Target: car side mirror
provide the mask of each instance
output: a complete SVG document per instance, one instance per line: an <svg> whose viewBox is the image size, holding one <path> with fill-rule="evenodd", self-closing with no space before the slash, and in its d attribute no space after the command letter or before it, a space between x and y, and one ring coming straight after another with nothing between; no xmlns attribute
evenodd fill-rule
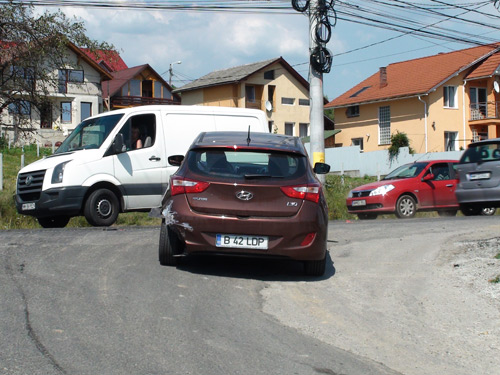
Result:
<svg viewBox="0 0 500 375"><path fill-rule="evenodd" d="M324 163L319 162L315 163L313 170L316 174L325 174L329 172L330 170L330 165L329 165L325 163Z"/></svg>
<svg viewBox="0 0 500 375"><path fill-rule="evenodd" d="M173 166L180 166L183 160L184 160L184 156L182 155L172 155L168 157L168 163Z"/></svg>
<svg viewBox="0 0 500 375"><path fill-rule="evenodd" d="M124 140L123 134L122 133L118 133L115 137L112 147L115 154L117 154L122 153L126 151L126 146Z"/></svg>
<svg viewBox="0 0 500 375"><path fill-rule="evenodd" d="M422 179L422 181L429 181L434 179L435 178L434 174L430 173L432 174L429 174L425 175Z"/></svg>

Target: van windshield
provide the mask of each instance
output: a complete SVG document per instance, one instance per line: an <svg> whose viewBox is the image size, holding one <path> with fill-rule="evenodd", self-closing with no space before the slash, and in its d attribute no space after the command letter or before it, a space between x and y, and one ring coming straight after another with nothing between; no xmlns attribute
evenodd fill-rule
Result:
<svg viewBox="0 0 500 375"><path fill-rule="evenodd" d="M55 154L70 152L83 149L98 149L106 139L113 129L123 116L123 114L113 114L115 115L103 116L101 117L88 119L79 124L74 130L63 142L60 146L54 153Z"/></svg>

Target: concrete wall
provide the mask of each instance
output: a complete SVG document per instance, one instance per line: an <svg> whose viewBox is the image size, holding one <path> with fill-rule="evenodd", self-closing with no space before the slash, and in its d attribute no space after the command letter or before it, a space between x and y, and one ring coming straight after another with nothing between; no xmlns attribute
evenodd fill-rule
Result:
<svg viewBox="0 0 500 375"><path fill-rule="evenodd" d="M417 161L446 159L447 160L458 160L464 151L436 152L410 155L407 147L400 148L399 156L391 161L387 150L383 150L370 152L360 152L359 146L349 146L351 147L329 148L325 149L325 162L331 166L330 173L337 174L343 174L353 176L384 176L401 165ZM310 155L310 143L304 145Z"/></svg>

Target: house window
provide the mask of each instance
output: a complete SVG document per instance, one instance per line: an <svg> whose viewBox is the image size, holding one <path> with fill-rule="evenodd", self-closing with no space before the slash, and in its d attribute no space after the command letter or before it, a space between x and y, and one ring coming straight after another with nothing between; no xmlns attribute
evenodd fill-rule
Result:
<svg viewBox="0 0 500 375"><path fill-rule="evenodd" d="M154 84L154 98L162 98L162 86L161 82L155 81Z"/></svg>
<svg viewBox="0 0 500 375"><path fill-rule="evenodd" d="M250 102L255 103L256 101L255 90L255 86L250 86L246 85L245 88L245 90L246 102Z"/></svg>
<svg viewBox="0 0 500 375"><path fill-rule="evenodd" d="M359 116L359 106L357 105L355 106L351 106L347 108L346 112L346 116L349 117L355 117Z"/></svg>
<svg viewBox="0 0 500 375"><path fill-rule="evenodd" d="M471 87L469 92L470 94L470 107L471 113L470 120L476 120L480 119L487 118L487 92L485 88Z"/></svg>
<svg viewBox="0 0 500 375"><path fill-rule="evenodd" d="M310 104L310 100L308 99L299 99L299 106L309 106Z"/></svg>
<svg viewBox="0 0 500 375"><path fill-rule="evenodd" d="M359 138L352 138L351 141L351 145L354 146L358 146L360 147L360 151L363 151L363 138L361 137Z"/></svg>
<svg viewBox="0 0 500 375"><path fill-rule="evenodd" d="M141 81L133 79L134 80L130 80L130 96L134 96L139 97L141 96Z"/></svg>
<svg viewBox="0 0 500 375"><path fill-rule="evenodd" d="M274 70L269 70L271 71L264 72L264 79L271 80L275 79Z"/></svg>
<svg viewBox="0 0 500 375"><path fill-rule="evenodd" d="M34 89L34 69L32 68L25 68L18 66L11 66L10 70L12 75L15 76L16 79L25 81L25 83L29 86L33 86Z"/></svg>
<svg viewBox="0 0 500 375"><path fill-rule="evenodd" d="M457 144L458 132L449 132L445 131L444 133L445 151L455 151L459 148L457 148Z"/></svg>
<svg viewBox="0 0 500 375"><path fill-rule="evenodd" d="M281 99L281 103L285 105L294 105L295 99L293 98L282 97Z"/></svg>
<svg viewBox="0 0 500 375"><path fill-rule="evenodd" d="M83 70L63 69L59 69L58 74L58 89L60 93L67 93L67 83L84 83L84 74Z"/></svg>
<svg viewBox="0 0 500 375"><path fill-rule="evenodd" d="M294 134L294 123L287 122L286 124L285 122L285 135L288 135L293 136Z"/></svg>
<svg viewBox="0 0 500 375"><path fill-rule="evenodd" d="M61 122L64 123L71 123L72 121L72 103L70 102L61 102Z"/></svg>
<svg viewBox="0 0 500 375"><path fill-rule="evenodd" d="M45 102L41 104L40 109L40 127L43 128L51 129L53 120L52 115L52 104L49 102Z"/></svg>
<svg viewBox="0 0 500 375"><path fill-rule="evenodd" d="M309 134L309 124L307 123L300 123L299 126L299 137L307 137Z"/></svg>
<svg viewBox="0 0 500 375"><path fill-rule="evenodd" d="M444 108L458 108L457 105L457 87L455 86L444 86L443 91Z"/></svg>
<svg viewBox="0 0 500 375"><path fill-rule="evenodd" d="M391 125L390 120L390 106L385 106L383 107L379 107L379 144L382 145L390 144Z"/></svg>
<svg viewBox="0 0 500 375"><path fill-rule="evenodd" d="M8 106L8 110L9 114L14 114L24 116L30 116L31 114L31 103L27 101L21 100L9 104Z"/></svg>
<svg viewBox="0 0 500 375"><path fill-rule="evenodd" d="M122 88L121 92L121 96L128 96L128 84L125 84Z"/></svg>
<svg viewBox="0 0 500 375"><path fill-rule="evenodd" d="M92 107L92 103L88 102L81 102L81 122L92 115L92 110L91 112Z"/></svg>
<svg viewBox="0 0 500 375"><path fill-rule="evenodd" d="M355 92L354 94L350 95L350 97L355 97L357 96L372 86L366 86L362 88Z"/></svg>

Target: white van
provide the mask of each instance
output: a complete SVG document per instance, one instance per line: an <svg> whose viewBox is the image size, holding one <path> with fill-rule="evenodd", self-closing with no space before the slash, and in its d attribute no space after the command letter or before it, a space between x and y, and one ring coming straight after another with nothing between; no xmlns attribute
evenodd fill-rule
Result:
<svg viewBox="0 0 500 375"><path fill-rule="evenodd" d="M169 178L177 169L177 164L168 158L175 155L184 155L195 138L201 131L212 131L235 130L255 132L269 132L264 111L254 109L196 106L157 105L136 107L113 111L88 118L78 125L52 156L37 161L20 170L17 178L16 207L19 213L36 217L42 227L64 227L72 216L84 215L90 224L96 226L109 226L115 222L119 212L136 211L148 211L152 208L159 207L162 195L168 187ZM139 130L141 140L135 143L131 135Z"/></svg>

